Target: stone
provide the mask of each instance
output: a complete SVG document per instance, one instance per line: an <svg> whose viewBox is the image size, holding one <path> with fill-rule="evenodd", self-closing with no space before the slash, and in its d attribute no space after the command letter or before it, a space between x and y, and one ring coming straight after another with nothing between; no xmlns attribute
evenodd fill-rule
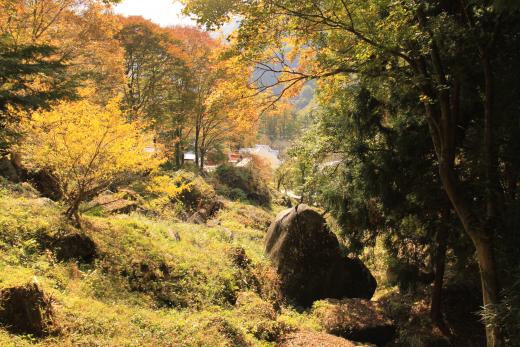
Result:
<svg viewBox="0 0 520 347"><path fill-rule="evenodd" d="M137 210L141 207L138 202L133 200L122 198L117 194L115 194L109 191L105 191L90 202L89 208L101 207L104 212L111 214L127 214Z"/></svg>
<svg viewBox="0 0 520 347"><path fill-rule="evenodd" d="M327 298L335 298L356 297L370 299L374 292L377 284L370 272L359 259L351 259L342 255L337 238L329 229L323 217L317 212L306 205L298 205L279 214L271 225L266 236L265 245L265 252L271 260L280 278L280 289L284 296L297 305L305 307L310 307L314 301Z"/></svg>
<svg viewBox="0 0 520 347"><path fill-rule="evenodd" d="M30 334L37 337L43 337L52 333L56 330L54 324L54 313L51 300L39 287L36 281L25 285L7 288L0 290L0 323L9 331L16 334Z"/></svg>
<svg viewBox="0 0 520 347"><path fill-rule="evenodd" d="M288 334L282 338L278 346L281 347L355 347L356 345L352 342L347 340L330 334L312 331L301 331Z"/></svg>
<svg viewBox="0 0 520 347"><path fill-rule="evenodd" d="M366 300L357 298L338 300L329 299L315 303L313 310L313 314L324 329L328 333L354 341L372 343L378 346L383 346L392 341L396 334L396 326L385 314L383 308L376 302Z"/></svg>
<svg viewBox="0 0 520 347"><path fill-rule="evenodd" d="M178 242L182 241L181 240L181 238L179 232L175 231L170 229L169 231L168 229L168 236L172 239Z"/></svg>
<svg viewBox="0 0 520 347"><path fill-rule="evenodd" d="M197 211L198 212L193 213L188 219L187 222L193 224L201 224L199 225L205 224L205 219L203 215Z"/></svg>

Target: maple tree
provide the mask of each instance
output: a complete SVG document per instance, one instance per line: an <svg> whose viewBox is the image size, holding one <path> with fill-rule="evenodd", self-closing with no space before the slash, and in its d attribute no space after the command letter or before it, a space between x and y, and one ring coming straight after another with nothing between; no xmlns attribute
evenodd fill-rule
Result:
<svg viewBox="0 0 520 347"><path fill-rule="evenodd" d="M143 131L143 124L137 121L128 122L119 107L119 99L113 99L105 106L100 106L85 98L79 101L61 101L48 111L42 110L34 112L23 122L24 139L19 148L27 167L46 171L54 178L64 198L67 208L65 215L79 224L78 206L85 200L97 194L102 190L132 174L145 173L158 167L162 160L156 151L151 153L145 149L152 143L152 138Z"/></svg>
<svg viewBox="0 0 520 347"><path fill-rule="evenodd" d="M191 147L191 141L198 165L203 172L206 155L216 147L229 143L247 142L255 135L258 119L258 97L249 87L252 68L240 63L236 58L226 57L225 46L212 39L208 33L197 29L184 27L162 28L140 17L122 18L123 26L117 36L125 50L125 74L128 80L124 101L125 107L135 119L144 118L153 122L153 126L157 133L157 140L172 152L170 158L177 168L182 166L184 149Z"/></svg>
<svg viewBox="0 0 520 347"><path fill-rule="evenodd" d="M0 2L0 35L9 41L11 49L15 51L26 46L47 46L53 48L53 58L58 61L65 62L67 67L63 73L71 79L81 82L87 79L95 80L99 91L97 96L105 102L119 92L119 87L123 82L122 51L114 37L119 25L117 17L108 13L109 4L114 1L82 0L47 0L21 1L5 0Z"/></svg>

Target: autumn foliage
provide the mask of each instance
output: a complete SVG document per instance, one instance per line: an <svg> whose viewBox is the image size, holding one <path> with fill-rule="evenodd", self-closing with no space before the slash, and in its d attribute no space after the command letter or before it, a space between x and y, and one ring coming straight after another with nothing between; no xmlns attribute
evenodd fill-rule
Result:
<svg viewBox="0 0 520 347"><path fill-rule="evenodd" d="M79 222L78 209L81 202L129 175L143 173L156 169L161 162L161 158L155 153L150 153L147 147L153 144L152 138L143 131L143 124L137 121L128 122L119 107L119 99L113 99L105 106L98 105L87 99L73 102L62 101L47 111L42 110L32 113L27 121L23 123L25 137L20 149L27 166L37 170L44 170L54 178L64 197L67 207L66 216Z"/></svg>

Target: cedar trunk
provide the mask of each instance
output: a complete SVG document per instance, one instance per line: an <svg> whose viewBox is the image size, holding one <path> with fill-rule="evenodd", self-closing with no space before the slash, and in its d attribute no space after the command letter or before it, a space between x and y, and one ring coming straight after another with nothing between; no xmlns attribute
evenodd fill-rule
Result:
<svg viewBox="0 0 520 347"><path fill-rule="evenodd" d="M449 330L446 326L442 313L442 293L445 269L445 264L447 245L447 238L448 234L442 225L436 235L436 245L434 259L434 281L432 289L431 298L430 315L432 320L445 335L449 335Z"/></svg>

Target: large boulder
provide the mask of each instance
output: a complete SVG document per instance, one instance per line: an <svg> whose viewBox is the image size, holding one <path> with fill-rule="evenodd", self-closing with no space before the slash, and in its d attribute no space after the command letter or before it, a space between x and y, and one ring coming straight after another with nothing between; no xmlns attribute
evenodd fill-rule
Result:
<svg viewBox="0 0 520 347"><path fill-rule="evenodd" d="M318 213L306 205L298 205L279 214L271 225L266 236L265 250L279 274L281 291L288 299L301 306L310 307L314 301L326 298L350 298L354 297L370 299L374 292L377 284L370 272L359 259L351 259L342 255L337 238L329 229L323 217Z"/></svg>
<svg viewBox="0 0 520 347"><path fill-rule="evenodd" d="M396 325L388 318L380 305L376 302L360 299L354 299L332 300L327 300L316 302L313 309L313 314L317 319L319 323L328 333L354 341L365 342L374 344L378 346L384 346L393 340L396 334Z"/></svg>

